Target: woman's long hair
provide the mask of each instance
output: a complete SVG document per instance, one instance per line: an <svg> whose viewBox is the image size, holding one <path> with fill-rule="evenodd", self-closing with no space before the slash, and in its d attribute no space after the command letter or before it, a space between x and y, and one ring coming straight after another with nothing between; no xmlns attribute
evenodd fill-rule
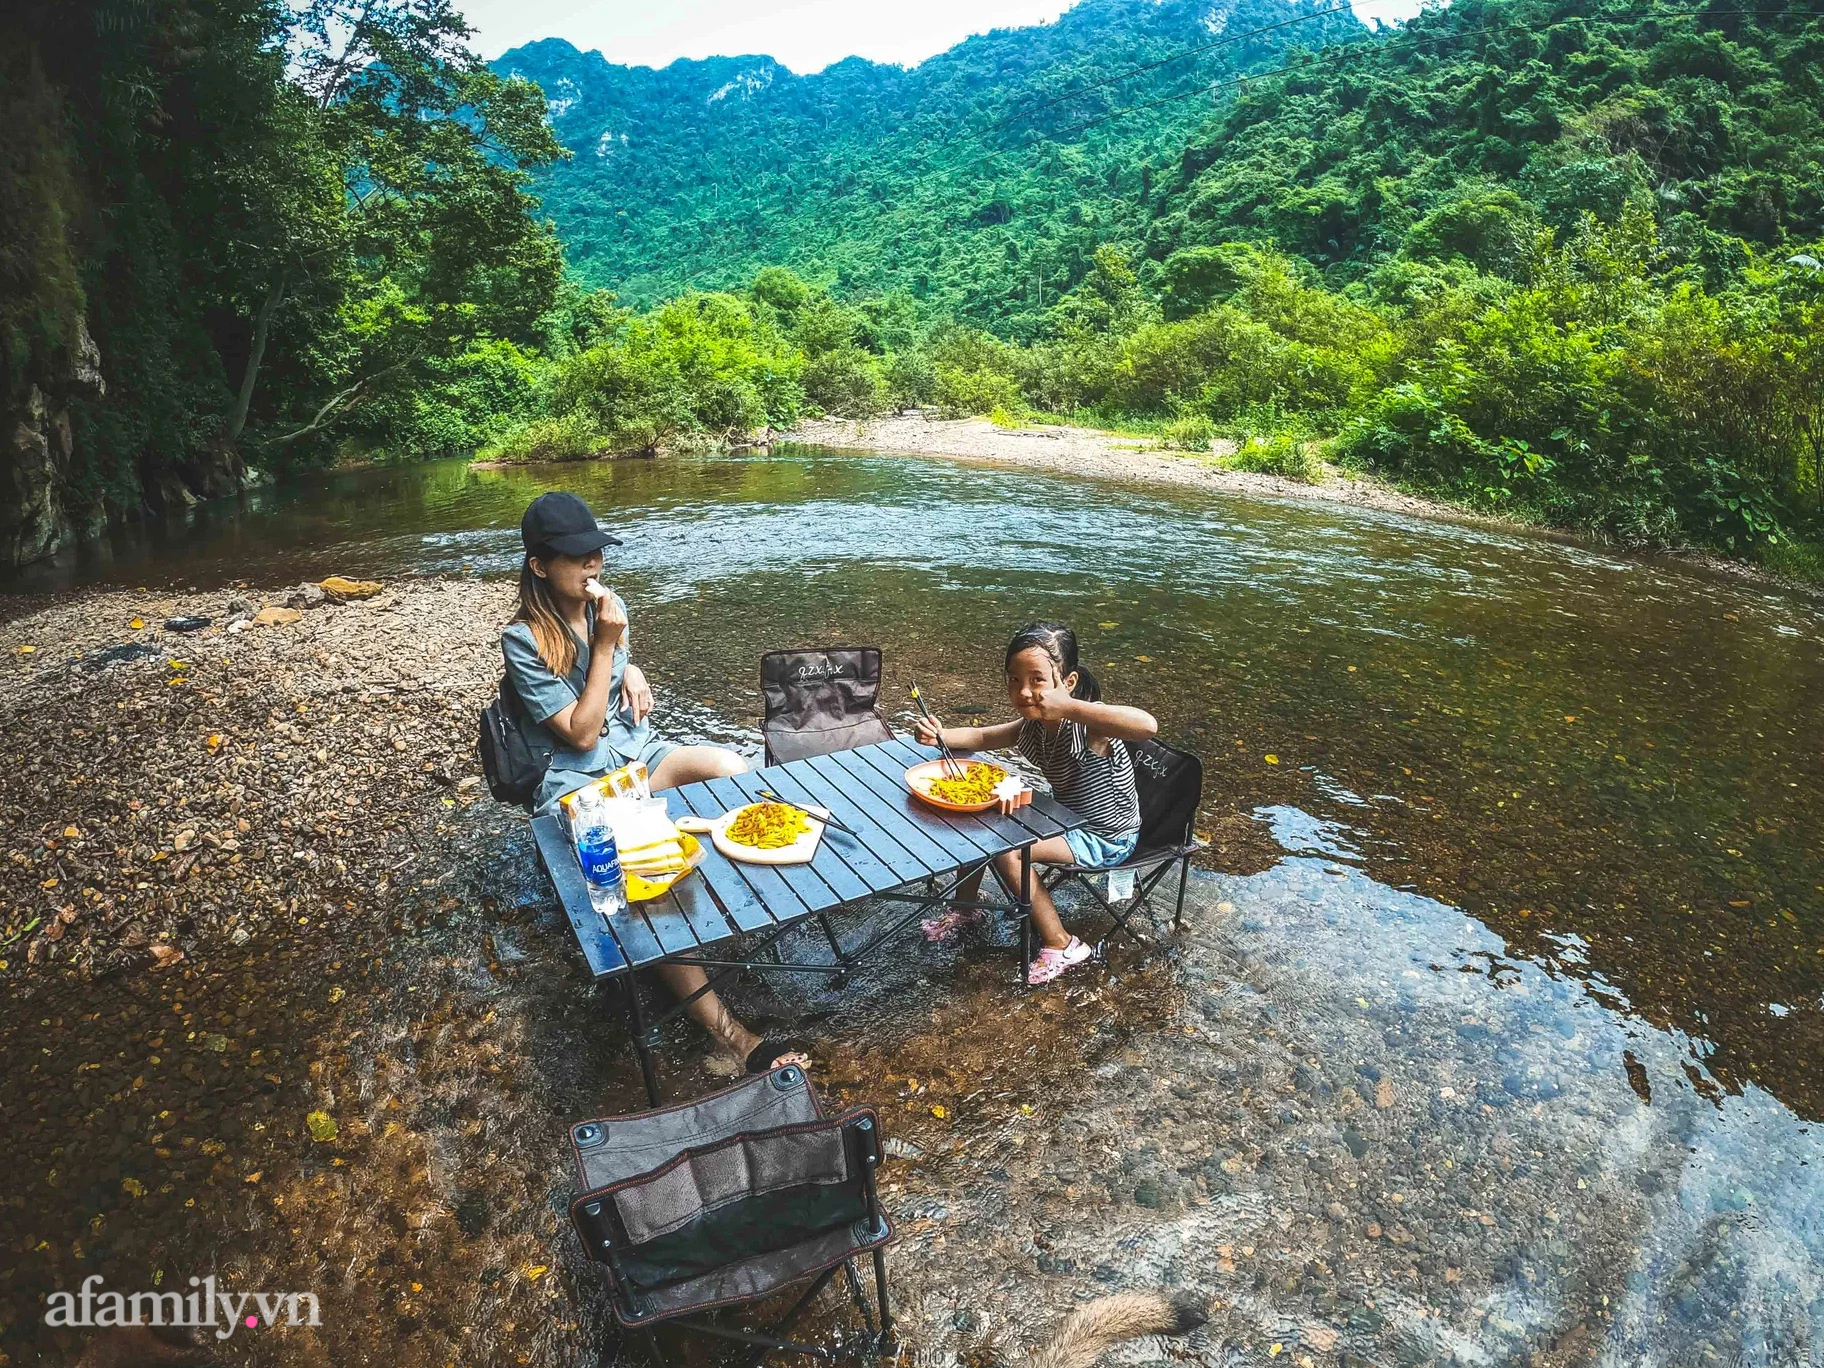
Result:
<svg viewBox="0 0 1824 1368"><path fill-rule="evenodd" d="M559 678L566 678L576 665L578 650L575 634L559 613L548 581L536 573L531 566L531 557L527 556L522 566L519 588L519 608L514 620L528 625L541 660Z"/></svg>
<svg viewBox="0 0 1824 1368"><path fill-rule="evenodd" d="M1042 650L1052 659L1061 679L1075 672L1079 678L1072 695L1079 700L1095 702L1101 699L1100 686L1092 672L1079 662L1077 640L1073 630L1066 625L1049 622L1036 622L1024 626L1015 633L1006 650L1004 666L1010 674L1014 658L1023 651L1036 648Z"/></svg>

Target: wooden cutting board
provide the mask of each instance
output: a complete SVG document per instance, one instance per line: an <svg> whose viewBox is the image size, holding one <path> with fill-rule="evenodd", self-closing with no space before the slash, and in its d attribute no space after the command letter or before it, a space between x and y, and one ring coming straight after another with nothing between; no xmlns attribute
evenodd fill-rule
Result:
<svg viewBox="0 0 1824 1368"><path fill-rule="evenodd" d="M757 848L736 843L726 837L726 830L748 806L760 806L764 804L750 804L727 812L709 821L708 832L714 845L727 858L740 862L767 865L789 865L809 863L814 857L825 827L814 810L803 809L811 827L789 845L773 848Z"/></svg>

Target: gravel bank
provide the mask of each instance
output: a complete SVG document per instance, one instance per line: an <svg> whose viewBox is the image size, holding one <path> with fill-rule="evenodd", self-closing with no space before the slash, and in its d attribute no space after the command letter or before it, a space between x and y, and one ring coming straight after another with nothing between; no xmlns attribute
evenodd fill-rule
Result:
<svg viewBox="0 0 1824 1368"><path fill-rule="evenodd" d="M1457 521L1479 521L1475 516L1434 501L1403 493L1372 479L1335 473L1321 484L1308 484L1275 476L1223 469L1191 453L1162 450L1146 440L1067 426L1002 429L983 419L938 419L912 414L863 421L831 418L802 421L786 435L790 440L834 448L935 456L1025 466L1054 472L1128 481L1158 481L1258 497L1326 501L1391 512ZM1235 444L1218 442L1218 454L1232 454Z"/></svg>

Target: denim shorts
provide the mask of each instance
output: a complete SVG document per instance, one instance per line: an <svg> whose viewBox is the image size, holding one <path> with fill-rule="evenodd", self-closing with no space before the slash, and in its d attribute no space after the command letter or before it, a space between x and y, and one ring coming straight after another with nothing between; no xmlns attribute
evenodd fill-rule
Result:
<svg viewBox="0 0 1824 1368"><path fill-rule="evenodd" d="M1077 828L1066 833L1065 837L1077 866L1088 869L1107 869L1119 865L1132 856L1138 846L1138 829L1123 833L1116 837L1106 837L1085 828Z"/></svg>

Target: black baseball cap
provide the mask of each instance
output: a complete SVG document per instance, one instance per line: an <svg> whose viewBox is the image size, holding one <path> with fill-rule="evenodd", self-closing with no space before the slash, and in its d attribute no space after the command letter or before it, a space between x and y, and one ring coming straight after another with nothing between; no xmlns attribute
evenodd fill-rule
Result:
<svg viewBox="0 0 1824 1368"><path fill-rule="evenodd" d="M540 495L528 506L522 519L522 540L527 555L540 555L552 552L563 555L580 556L622 542L601 530L586 503L578 496L570 492L552 491Z"/></svg>

